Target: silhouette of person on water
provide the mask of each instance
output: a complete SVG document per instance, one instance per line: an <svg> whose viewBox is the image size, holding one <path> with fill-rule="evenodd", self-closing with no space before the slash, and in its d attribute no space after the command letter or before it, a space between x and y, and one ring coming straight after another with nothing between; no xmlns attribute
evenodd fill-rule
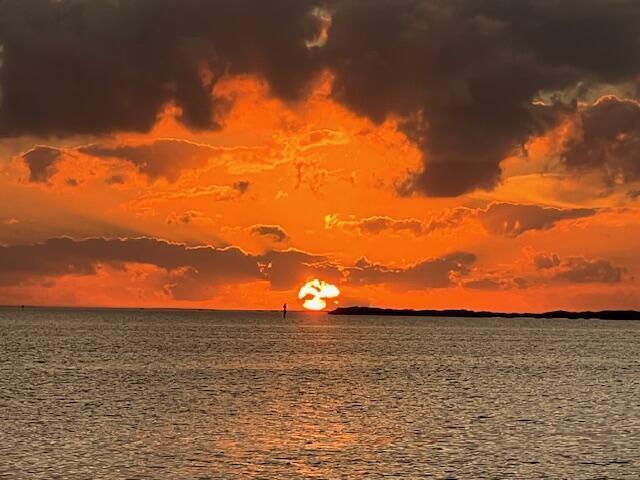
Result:
<svg viewBox="0 0 640 480"><path fill-rule="evenodd" d="M287 310L287 305L285 302L283 305L283 318L286 318Z"/></svg>

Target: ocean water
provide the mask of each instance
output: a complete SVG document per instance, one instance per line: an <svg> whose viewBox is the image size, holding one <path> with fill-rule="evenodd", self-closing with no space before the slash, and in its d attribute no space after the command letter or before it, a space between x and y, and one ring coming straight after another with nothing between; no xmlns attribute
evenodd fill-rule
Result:
<svg viewBox="0 0 640 480"><path fill-rule="evenodd" d="M324 314L290 313L286 321L274 312L145 311L131 310L30 310L0 309L0 479L260 479L461 478L640 479L640 322L629 321L359 317L334 317Z"/></svg>

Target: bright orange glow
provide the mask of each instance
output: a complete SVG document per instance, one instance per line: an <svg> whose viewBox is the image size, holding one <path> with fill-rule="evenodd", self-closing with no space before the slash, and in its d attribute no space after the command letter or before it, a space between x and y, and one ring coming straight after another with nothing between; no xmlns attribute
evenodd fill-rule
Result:
<svg viewBox="0 0 640 480"><path fill-rule="evenodd" d="M150 237L192 246L235 246L248 255L247 261L267 253L258 278L238 277L231 271L214 275L200 270L204 266L183 264L183 256L165 260L159 265L144 262L152 257L135 253L123 268L102 257L92 266L81 261L77 270L50 271L46 264L35 274L15 275L0 263L0 304L13 304L273 309L281 304L273 298L295 298L305 280L320 278L340 286L340 304L416 308L462 308L497 311L592 310L638 307L640 285L632 280L640 271L636 239L640 234L639 185L615 191L595 173L576 175L557 169L552 161L565 144L583 132L572 116L542 136L528 139L525 157L518 151L501 163L502 179L493 190L477 190L458 197L399 196L395 185L423 166L422 152L399 128L400 120L392 117L377 125L333 100L331 72L326 72L306 99L292 106L272 97L265 81L249 76L225 77L215 86L215 95L230 101L221 129L192 131L179 122L180 110L169 105L150 132L116 132L106 138L74 137L63 141L43 138L0 141L0 245L27 245L66 236L76 239ZM548 223L525 231L523 225L538 222L520 211L509 228L485 229L477 214L493 202L565 208L595 208L595 215ZM592 275L572 283L564 273L566 259L575 257L607 261L629 272L617 282L615 272L598 283ZM21 155L39 143L64 150L42 182L30 182L30 168ZM436 262L422 272L421 261L442 258L456 251L473 253L477 259L469 270L442 274ZM299 303L309 310L325 310L335 298L318 295L318 290L308 286ZM91 156L84 148L93 143L138 157ZM534 260L540 253L560 260L560 265L539 269ZM255 226L266 226L267 234L256 234ZM300 251L320 257L306 259ZM509 229L522 234L504 235Z"/></svg>
<svg viewBox="0 0 640 480"><path fill-rule="evenodd" d="M319 279L313 279L302 286L298 294L298 299L304 299L303 305L307 310L320 311L327 307L326 299L335 298L340 295L340 290L335 286Z"/></svg>

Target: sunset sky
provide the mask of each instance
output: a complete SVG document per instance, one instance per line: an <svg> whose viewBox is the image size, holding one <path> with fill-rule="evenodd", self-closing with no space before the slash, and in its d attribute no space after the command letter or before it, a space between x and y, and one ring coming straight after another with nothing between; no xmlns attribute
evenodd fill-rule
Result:
<svg viewBox="0 0 640 480"><path fill-rule="evenodd" d="M339 304L411 308L459 308L524 311L640 308L640 47L640 3L636 0L339 0L323 2L304 0L0 0L0 304L226 308L302 308L297 291L315 277L340 287Z"/></svg>

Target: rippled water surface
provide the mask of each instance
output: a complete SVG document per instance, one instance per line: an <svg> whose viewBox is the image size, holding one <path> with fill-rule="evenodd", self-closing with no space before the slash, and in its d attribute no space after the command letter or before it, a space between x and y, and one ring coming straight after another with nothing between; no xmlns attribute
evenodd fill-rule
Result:
<svg viewBox="0 0 640 480"><path fill-rule="evenodd" d="M459 478L640 479L640 322L504 319L453 319L354 317L332 317L321 314L291 314L284 322L277 313L95 310L0 310L0 479L69 479L360 478Z"/></svg>

